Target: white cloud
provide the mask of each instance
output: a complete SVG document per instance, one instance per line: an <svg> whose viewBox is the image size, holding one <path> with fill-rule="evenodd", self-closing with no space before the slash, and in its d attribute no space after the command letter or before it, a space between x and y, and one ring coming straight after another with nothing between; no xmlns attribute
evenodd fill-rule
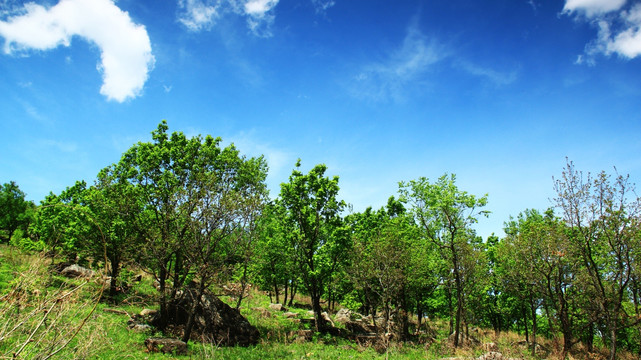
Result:
<svg viewBox="0 0 641 360"><path fill-rule="evenodd" d="M209 30L220 18L226 14L233 14L246 17L248 28L257 36L267 37L272 36L271 27L275 18L272 12L280 0L179 0L178 5L179 9L178 20L190 30L195 31Z"/></svg>
<svg viewBox="0 0 641 360"><path fill-rule="evenodd" d="M641 4L637 3L625 9L626 0L567 0L564 9L564 13L583 15L585 19L598 28L598 37L586 46L585 55L579 55L577 63L595 64L595 55L602 54L609 56L615 54L624 58L631 59L641 55Z"/></svg>
<svg viewBox="0 0 641 360"><path fill-rule="evenodd" d="M181 10L178 16L178 20L190 30L193 31L197 31L206 30L213 26L220 15L221 1L186 0L180 0L178 5Z"/></svg>
<svg viewBox="0 0 641 360"><path fill-rule="evenodd" d="M312 3L317 14L324 14L327 10L335 5L335 1L333 0L312 0Z"/></svg>
<svg viewBox="0 0 641 360"><path fill-rule="evenodd" d="M102 74L103 82L100 92L109 99L121 102L140 94L154 63L150 40L144 26L133 23L128 14L116 6L112 0L61 0L58 4L50 8L32 3L25 4L23 14L9 18L7 21L0 21L0 35L5 38L4 52L8 54L17 53L25 53L30 50L48 50L61 46L70 46L73 37L77 36L97 46L101 53L101 60L97 67Z"/></svg>
<svg viewBox="0 0 641 360"><path fill-rule="evenodd" d="M434 64L448 56L447 52L435 41L428 39L418 28L414 22L409 28L401 46L390 54L388 58L383 61L367 65L354 77L355 85L352 92L355 96L383 100L390 99L398 101L402 100L405 87L418 79Z"/></svg>
<svg viewBox="0 0 641 360"><path fill-rule="evenodd" d="M618 10L625 4L626 0L567 0L564 7L564 12L570 13L575 12L582 13L589 17L592 17L601 14L603 14L617 10Z"/></svg>
<svg viewBox="0 0 641 360"><path fill-rule="evenodd" d="M612 36L607 42L606 53L616 53L622 56L630 59L639 56L641 53L641 4L636 4L631 10L622 12L621 17L625 25L623 30Z"/></svg>

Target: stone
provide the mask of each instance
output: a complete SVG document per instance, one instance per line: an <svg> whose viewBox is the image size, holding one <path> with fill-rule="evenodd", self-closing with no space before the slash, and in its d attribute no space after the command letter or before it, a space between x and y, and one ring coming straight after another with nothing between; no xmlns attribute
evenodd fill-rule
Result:
<svg viewBox="0 0 641 360"><path fill-rule="evenodd" d="M131 330L137 332L149 332L153 329L150 325L146 324L134 323L127 327Z"/></svg>
<svg viewBox="0 0 641 360"><path fill-rule="evenodd" d="M331 327L335 327L335 325L334 323L327 312L323 312L322 311L321 316L325 321L327 324L331 324Z"/></svg>
<svg viewBox="0 0 641 360"><path fill-rule="evenodd" d="M145 340L145 345L149 352L160 352L166 354L183 355L187 355L187 344L184 342L176 339L166 338L149 338Z"/></svg>
<svg viewBox="0 0 641 360"><path fill-rule="evenodd" d="M231 307L209 292L205 292L196 308L193 328L191 336L197 338L201 341L214 343L220 346L248 346L257 344L260 336L259 331L242 316L238 310ZM189 316L188 309L192 309L196 296L196 288L186 288L182 297L169 304L167 324L175 327L182 337L182 331L188 322ZM159 314L152 320L152 325L157 325L160 320Z"/></svg>
<svg viewBox="0 0 641 360"><path fill-rule="evenodd" d="M507 360L501 353L497 352L488 352L484 354L477 358L477 360Z"/></svg>
<svg viewBox="0 0 641 360"><path fill-rule="evenodd" d="M309 341L311 341L313 337L313 333L312 330L299 330L297 331L293 331L289 333L289 337L293 339L293 342L297 343L301 343Z"/></svg>
<svg viewBox="0 0 641 360"><path fill-rule="evenodd" d="M76 264L72 264L64 268L61 272L62 275L71 278L75 278L79 277L90 278L94 275L94 271L80 266Z"/></svg>
<svg viewBox="0 0 641 360"><path fill-rule="evenodd" d="M374 327L367 323L362 321L350 321L345 323L345 328L354 334L367 334L374 333L377 331Z"/></svg>
<svg viewBox="0 0 641 360"><path fill-rule="evenodd" d="M338 311L335 316L335 321L339 323L343 323L343 324L348 322L351 321L351 314L352 314L351 310L343 308Z"/></svg>
<svg viewBox="0 0 641 360"><path fill-rule="evenodd" d="M287 311L287 309L281 304L270 304L269 307L269 309L277 311Z"/></svg>
<svg viewBox="0 0 641 360"><path fill-rule="evenodd" d="M149 317L153 318L158 312L158 310L150 309L144 308L146 309L141 310L140 315L140 316L145 317Z"/></svg>
<svg viewBox="0 0 641 360"><path fill-rule="evenodd" d="M298 314L293 312L287 312L283 314L286 318L294 318L298 317Z"/></svg>

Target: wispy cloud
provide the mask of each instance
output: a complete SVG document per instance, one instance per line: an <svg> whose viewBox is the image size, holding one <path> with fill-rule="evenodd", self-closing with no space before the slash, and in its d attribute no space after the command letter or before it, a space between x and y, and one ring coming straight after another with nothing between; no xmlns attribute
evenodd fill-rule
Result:
<svg viewBox="0 0 641 360"><path fill-rule="evenodd" d="M39 145L43 148L47 148L52 149L59 152L67 153L71 153L76 152L78 148L77 144L69 142L64 142L53 140L47 139L45 140L40 140Z"/></svg>
<svg viewBox="0 0 641 360"><path fill-rule="evenodd" d="M230 14L246 17L247 24L249 29L254 35L264 37L272 36L271 27L275 18L273 10L280 0L179 0L178 5L179 10L178 15L178 20L190 30L196 32L211 29L222 16Z"/></svg>
<svg viewBox="0 0 641 360"><path fill-rule="evenodd" d="M327 10L335 5L335 1L333 0L312 0L312 3L317 14L325 14Z"/></svg>
<svg viewBox="0 0 641 360"><path fill-rule="evenodd" d="M390 52L387 58L382 61L369 64L363 67L353 79L354 85L352 92L354 96L379 100L390 100L398 101L402 100L405 94L404 88L420 78L430 67L448 56L446 49L435 40L429 38L421 32L416 23L412 22L400 47Z"/></svg>
<svg viewBox="0 0 641 360"><path fill-rule="evenodd" d="M49 8L33 3L25 4L21 15L12 16L6 21L0 21L0 36L5 38L4 53L9 54L27 54L32 50L46 51L61 46L70 46L72 37L77 36L97 46L101 53L101 60L97 67L102 74L103 82L100 92L109 99L120 102L139 96L154 64L154 57L151 52L150 39L144 26L133 23L128 14L116 6L112 0L62 0L56 5Z"/></svg>
<svg viewBox="0 0 641 360"><path fill-rule="evenodd" d="M471 75L479 77L488 80L495 85L500 86L508 85L512 83L517 80L518 76L518 72L514 70L506 72L498 70L491 68L480 66L467 61L459 61L455 65Z"/></svg>
<svg viewBox="0 0 641 360"><path fill-rule="evenodd" d="M632 59L641 55L641 3L636 3L626 7L626 0L567 0L562 13L569 15L575 15L578 21L587 21L598 29L598 34L596 39L586 45L585 54L579 55L577 59L577 63L595 64L595 55L602 54L608 56L615 54L623 58Z"/></svg>

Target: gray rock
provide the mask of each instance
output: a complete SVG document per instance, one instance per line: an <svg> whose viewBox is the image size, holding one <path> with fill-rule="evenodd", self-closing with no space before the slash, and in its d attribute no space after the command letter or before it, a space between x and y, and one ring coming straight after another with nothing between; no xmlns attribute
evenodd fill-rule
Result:
<svg viewBox="0 0 641 360"><path fill-rule="evenodd" d="M196 308L192 338L214 343L221 346L244 346L255 345L258 341L260 336L259 331L242 316L239 311L226 304L213 294L206 292L202 297L200 304ZM170 316L167 320L168 324L180 328L186 325L190 315L187 310L192 308L196 297L196 290L188 287L184 292L184 296L169 305L169 312ZM157 315L151 325L156 325L160 319Z"/></svg>
<svg viewBox="0 0 641 360"><path fill-rule="evenodd" d="M72 264L64 268L61 272L62 275L70 278L74 278L81 277L90 278L94 275L94 271L80 266L76 264Z"/></svg>
<svg viewBox="0 0 641 360"><path fill-rule="evenodd" d="M352 314L351 310L343 308L339 310L335 316L335 321L343 324L348 322L351 321L351 314Z"/></svg>
<svg viewBox="0 0 641 360"><path fill-rule="evenodd" d="M269 309L277 311L287 311L287 309L281 304L270 304L269 307Z"/></svg>

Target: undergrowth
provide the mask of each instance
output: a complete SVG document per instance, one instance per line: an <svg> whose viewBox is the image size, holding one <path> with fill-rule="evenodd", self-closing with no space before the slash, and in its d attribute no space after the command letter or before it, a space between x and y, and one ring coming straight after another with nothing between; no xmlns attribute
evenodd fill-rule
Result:
<svg viewBox="0 0 641 360"><path fill-rule="evenodd" d="M147 352L143 342L147 337L163 335L155 332L135 332L127 329L127 320L145 308L155 308L156 295L152 279L147 276L137 283L132 283L129 291L114 298L107 298L101 273L91 279L68 279L54 274L50 269L51 259L46 259L38 254L27 254L7 245L0 245L0 359L229 359L440 359L448 357L473 358L487 352L480 344L493 343L504 356L523 359L556 358L561 346L558 341L538 338L546 350L533 358L526 347L517 345L525 336L512 332L504 332L497 336L493 331L473 328L471 334L480 341L478 345L453 348L447 340L447 321L431 320L430 326L436 333L436 340L407 342L403 343L391 342L385 351L376 352L374 347L360 345L352 340L315 333L310 341L300 341L295 334L305 327L298 319L311 317L307 309L294 307L286 309L297 314L295 318L286 318L284 311L269 310L269 297L253 289L241 304L241 314L260 330L261 338L256 346L227 348L196 342L189 342L189 356L174 356ZM574 359L604 359L607 355L607 348L590 354L578 344L570 355ZM235 306L235 299L225 296L220 298L231 306ZM619 359L634 359L633 355L621 352ZM304 303L309 300L299 296L295 302Z"/></svg>

